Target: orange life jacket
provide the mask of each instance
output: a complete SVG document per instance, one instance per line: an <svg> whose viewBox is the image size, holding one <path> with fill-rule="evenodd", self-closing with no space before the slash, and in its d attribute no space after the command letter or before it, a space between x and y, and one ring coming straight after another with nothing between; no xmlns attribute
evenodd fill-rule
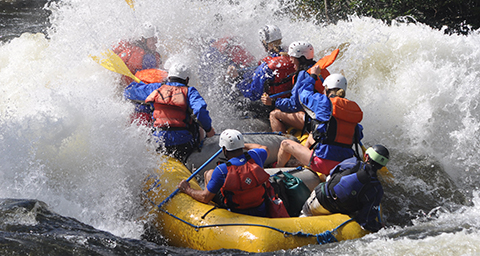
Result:
<svg viewBox="0 0 480 256"><path fill-rule="evenodd" d="M153 103L154 107L153 117L154 119L154 127L163 128L187 128L187 116L188 102L187 100L188 86L173 86L165 84L158 89L152 92L145 101L147 103Z"/></svg>
<svg viewBox="0 0 480 256"><path fill-rule="evenodd" d="M321 73L320 74L321 78L319 77L316 81L314 86L315 90L321 93L323 93L325 88L324 88L322 80L325 80L330 74L330 72L326 69L321 69ZM295 84L296 80L296 76L295 74L292 78L292 83ZM307 69L307 73L311 74L310 68L308 71Z"/></svg>
<svg viewBox="0 0 480 256"><path fill-rule="evenodd" d="M118 55L126 65L133 75L134 73L143 69L143 63L144 57L147 52L142 47L138 46L131 42L121 41L112 51ZM159 53L155 52L156 66L158 67L161 63L161 57ZM132 83L133 79L127 76L123 76L122 79L126 85Z"/></svg>
<svg viewBox="0 0 480 256"><path fill-rule="evenodd" d="M223 186L220 190L225 199L225 203L229 208L236 209L246 209L256 207L263 203L265 194L265 188L263 184L268 180L269 174L261 167L245 152L246 160L246 164L239 166L233 165L229 162L227 162L227 168L228 172Z"/></svg>
<svg viewBox="0 0 480 256"><path fill-rule="evenodd" d="M272 69L274 76L275 74L274 80L265 85L265 89L266 93L270 95L275 94L286 91L291 90L293 86L293 81L289 79L289 76L293 74L295 71L294 65L290 60L288 56L282 56L273 57L269 56L263 59L263 60L268 66L271 71ZM280 97L288 97L291 95L284 95Z"/></svg>
<svg viewBox="0 0 480 256"><path fill-rule="evenodd" d="M321 142L325 144L329 144L338 145L344 147L351 147L354 142L355 132L357 124L360 123L363 118L363 113L358 104L353 101L340 97L334 97L330 99L332 103L332 116L328 122L328 126L327 131L326 138Z"/></svg>
<svg viewBox="0 0 480 256"><path fill-rule="evenodd" d="M143 82L147 84L152 83L160 83L165 81L168 76L168 72L163 70L157 69L145 69L139 71L135 73L135 76L141 80Z"/></svg>

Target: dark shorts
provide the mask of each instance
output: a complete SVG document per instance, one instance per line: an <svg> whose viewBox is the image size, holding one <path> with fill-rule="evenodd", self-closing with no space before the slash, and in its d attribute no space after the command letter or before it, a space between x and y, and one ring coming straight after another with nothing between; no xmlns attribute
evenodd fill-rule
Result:
<svg viewBox="0 0 480 256"><path fill-rule="evenodd" d="M183 144L170 146L161 146L157 148L157 152L162 153L169 155L171 155L176 158L183 163L185 163L187 159L194 150L192 143L187 143Z"/></svg>

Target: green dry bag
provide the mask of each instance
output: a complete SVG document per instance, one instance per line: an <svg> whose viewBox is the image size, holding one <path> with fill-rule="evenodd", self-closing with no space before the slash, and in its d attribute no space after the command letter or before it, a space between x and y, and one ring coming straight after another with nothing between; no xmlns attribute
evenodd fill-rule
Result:
<svg viewBox="0 0 480 256"><path fill-rule="evenodd" d="M302 209L303 205L310 195L310 191L300 178L296 177L289 173L280 171L273 175L275 182L285 191L286 199L282 198L284 201L287 200L288 204L286 204L288 213L291 217L295 217L299 216L300 212Z"/></svg>

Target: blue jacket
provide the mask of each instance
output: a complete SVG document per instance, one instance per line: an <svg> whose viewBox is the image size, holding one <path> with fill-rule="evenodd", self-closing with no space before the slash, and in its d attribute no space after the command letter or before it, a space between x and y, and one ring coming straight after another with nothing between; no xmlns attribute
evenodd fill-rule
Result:
<svg viewBox="0 0 480 256"><path fill-rule="evenodd" d="M354 156L343 161L330 171L330 175L326 183L322 183L315 188L316 194L319 201L326 209L333 213L354 214L354 219L364 228L371 231L378 231L382 226L380 212L380 204L384 193L383 188L377 177L376 172L369 165L357 160Z"/></svg>
<svg viewBox="0 0 480 256"><path fill-rule="evenodd" d="M200 126L207 132L212 129L211 121L205 100L194 87L188 87L187 100L188 98L188 106L198 121ZM178 145L194 141L193 134L187 129L185 130L155 130L153 134L158 137L161 142L168 146ZM130 85L125 88L124 95L125 98L135 101L144 101L154 91L162 86L162 83L153 83L149 84L132 82ZM167 82L166 85L177 86L185 86L184 84L176 82Z"/></svg>
<svg viewBox="0 0 480 256"><path fill-rule="evenodd" d="M299 96L302 91L304 87L312 85L312 89L315 83L315 79L305 70L301 70L296 76L296 81L291 91L291 97L287 98L280 98L275 100L275 107L283 112L292 113L302 111L303 109L301 102L299 100Z"/></svg>

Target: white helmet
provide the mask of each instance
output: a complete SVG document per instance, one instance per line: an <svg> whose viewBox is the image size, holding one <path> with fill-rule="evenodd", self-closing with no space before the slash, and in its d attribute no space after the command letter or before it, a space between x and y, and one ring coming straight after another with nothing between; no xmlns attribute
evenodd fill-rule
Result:
<svg viewBox="0 0 480 256"><path fill-rule="evenodd" d="M231 151L239 149L244 148L244 140L243 136L239 131L232 129L227 129L222 132L220 136L219 142L219 146L223 148L224 147L225 147L227 151Z"/></svg>
<svg viewBox="0 0 480 256"><path fill-rule="evenodd" d="M182 79L185 80L189 77L190 77L190 72L189 68L185 65L181 63L175 63L169 68L168 72L168 76L171 77L177 77Z"/></svg>
<svg viewBox="0 0 480 256"><path fill-rule="evenodd" d="M303 41L297 41L290 44L288 52L289 55L296 58L301 58L299 57L303 56L307 59L313 59L314 55L314 51L313 47L310 43Z"/></svg>
<svg viewBox="0 0 480 256"><path fill-rule="evenodd" d="M145 22L143 25L143 32L142 36L145 38L157 37L156 36L156 27L152 24L148 22Z"/></svg>
<svg viewBox="0 0 480 256"><path fill-rule="evenodd" d="M259 33L260 41L265 41L265 43L270 43L277 40L281 40L282 39L282 35L280 30L277 26L273 25L267 25L265 26L259 30Z"/></svg>
<svg viewBox="0 0 480 256"><path fill-rule="evenodd" d="M345 77L343 75L339 74L331 74L325 79L323 85L329 89L339 88L344 90L345 92L347 88L347 81Z"/></svg>

